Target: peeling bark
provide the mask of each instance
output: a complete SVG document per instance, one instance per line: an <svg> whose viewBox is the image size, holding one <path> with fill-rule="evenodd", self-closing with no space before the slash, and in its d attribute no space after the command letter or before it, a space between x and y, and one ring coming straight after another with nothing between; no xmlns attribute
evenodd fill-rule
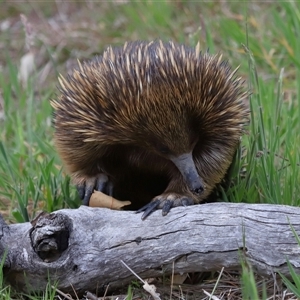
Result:
<svg viewBox="0 0 300 300"><path fill-rule="evenodd" d="M174 261L175 273L211 271L219 270L223 267L230 269L240 269L241 254L245 255L256 271L264 276L279 271L287 276L288 272L286 261L287 257L296 270L300 272L300 250L289 224L300 234L300 208L287 206L260 204L254 205L226 203L213 203L187 207L173 208L167 216L161 217L161 211L155 212L145 220L141 221L141 215L126 211L114 211L102 208L91 208L82 206L78 209L64 209L49 214L43 213L31 223L8 225L0 217L1 235L0 249L2 257L6 250L5 278L14 286L23 291L42 291L50 280L57 283L57 287L64 292L72 293L74 288L79 295L87 290L91 291L105 289L109 283L110 289L118 288L129 283L135 277L119 262L122 260L143 278L156 277L171 274Z"/></svg>

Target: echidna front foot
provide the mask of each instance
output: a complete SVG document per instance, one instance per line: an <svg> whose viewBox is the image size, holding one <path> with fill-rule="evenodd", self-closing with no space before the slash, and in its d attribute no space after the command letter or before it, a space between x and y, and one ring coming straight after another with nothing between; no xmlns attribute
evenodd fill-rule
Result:
<svg viewBox="0 0 300 300"><path fill-rule="evenodd" d="M102 173L96 176L92 177L89 177L84 180L82 180L76 185L79 196L82 201L83 205L84 205L88 206L89 204L90 198L94 190L100 191L101 192L107 195L112 196L113 190L113 185L106 174Z"/></svg>
<svg viewBox="0 0 300 300"><path fill-rule="evenodd" d="M173 193L165 193L156 197L149 203L144 206L137 211L137 213L144 212L142 216L142 220L146 219L149 215L155 211L155 210L160 209L162 210L162 214L163 216L167 215L172 207L185 206L193 205L195 203L193 199L190 197L186 195L177 194Z"/></svg>

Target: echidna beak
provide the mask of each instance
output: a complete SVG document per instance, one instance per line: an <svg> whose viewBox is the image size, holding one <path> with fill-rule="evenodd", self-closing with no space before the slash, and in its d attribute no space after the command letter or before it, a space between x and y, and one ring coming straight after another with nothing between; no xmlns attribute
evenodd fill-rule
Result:
<svg viewBox="0 0 300 300"><path fill-rule="evenodd" d="M176 166L182 175L188 186L191 192L195 194L201 194L204 190L204 183L202 179L199 175L196 169L192 154L191 151L190 153L186 153L178 156L176 157L172 157L171 160Z"/></svg>

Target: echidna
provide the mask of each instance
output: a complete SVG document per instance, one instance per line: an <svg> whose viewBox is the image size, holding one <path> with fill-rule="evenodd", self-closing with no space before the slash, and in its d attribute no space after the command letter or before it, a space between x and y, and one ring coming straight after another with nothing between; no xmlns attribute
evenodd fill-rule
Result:
<svg viewBox="0 0 300 300"><path fill-rule="evenodd" d="M157 209L162 209L162 214L166 215L172 207L190 205L198 203L207 198L214 188L224 177L236 150L243 131L243 126L248 117L247 94L243 89L242 81L220 56L200 52L199 43L195 49L171 42L165 43L161 41L149 42L129 42L120 48L108 48L102 55L82 64L67 78L60 77L60 94L57 100L51 100L54 111L55 141L59 153L79 192L84 204L88 206L90 197L94 189L123 200L128 199L134 202L138 212L144 211L143 219Z"/></svg>

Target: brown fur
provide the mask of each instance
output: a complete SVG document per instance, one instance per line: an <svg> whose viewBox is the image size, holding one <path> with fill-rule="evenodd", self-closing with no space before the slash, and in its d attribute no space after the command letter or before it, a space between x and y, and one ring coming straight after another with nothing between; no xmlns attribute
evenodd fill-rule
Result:
<svg viewBox="0 0 300 300"><path fill-rule="evenodd" d="M195 49L172 43L156 42L142 42L127 43L121 48L108 48L103 55L81 65L67 78L60 77L60 96L51 102L54 109L55 143L58 151L67 169L77 184L102 172L108 175L114 186L114 197L131 200L139 207L148 202L154 197L165 192L191 196L196 204L208 197L215 185L222 180L229 166L242 134L243 125L248 117L248 109L245 101L247 94L243 91L241 81L219 55L214 56L200 52L199 45ZM181 174L168 157L193 151L193 158L198 173L205 183L205 191L199 195L195 195L190 192Z"/></svg>

